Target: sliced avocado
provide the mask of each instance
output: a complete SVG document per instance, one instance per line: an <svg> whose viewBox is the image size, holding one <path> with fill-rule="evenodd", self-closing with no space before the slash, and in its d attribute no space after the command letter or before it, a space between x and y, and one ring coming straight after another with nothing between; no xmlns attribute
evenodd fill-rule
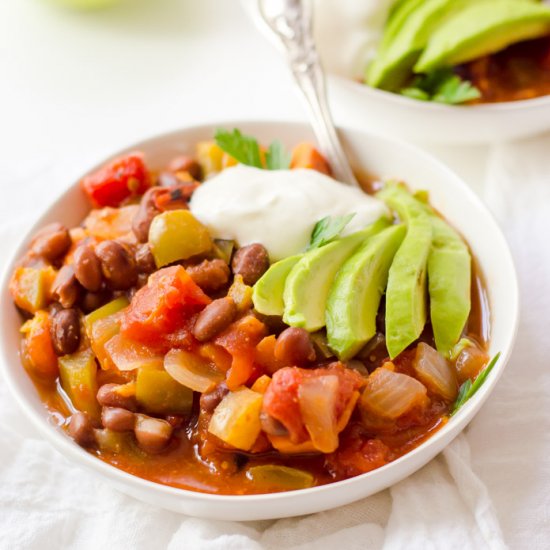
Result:
<svg viewBox="0 0 550 550"><path fill-rule="evenodd" d="M391 181L376 196L385 201L400 217L407 224L407 233L390 267L386 295L386 343L390 358L394 358L419 337L425 325L427 314L427 262L432 240L432 227L429 216L422 204L403 199L402 195L399 191L400 185Z"/></svg>
<svg viewBox="0 0 550 550"><path fill-rule="evenodd" d="M354 356L376 333L376 317L381 298L387 284L389 270L394 257L406 234L406 227L402 224L389 227L372 237L343 264L338 273L331 288L327 301L326 320L328 344L341 360L347 360Z"/></svg>
<svg viewBox="0 0 550 550"><path fill-rule="evenodd" d="M306 252L303 256L294 266L287 277L284 290L284 310L283 319L286 324L313 332L325 326L325 314L327 298L335 276L341 266L365 240L376 234L389 225L390 221L386 218L382 218L366 228L353 234L329 243L321 247Z"/></svg>
<svg viewBox="0 0 550 550"><path fill-rule="evenodd" d="M415 11L418 7L422 5L425 0L399 0L391 9L388 15L383 35L379 47L379 52L384 51L393 41L399 33L401 29L406 22L411 13Z"/></svg>
<svg viewBox="0 0 550 550"><path fill-rule="evenodd" d="M291 270L302 256L302 254L298 254L283 259L271 265L265 273L254 285L252 299L256 310L265 315L275 315L282 316L284 309L283 293L286 279Z"/></svg>
<svg viewBox="0 0 550 550"><path fill-rule="evenodd" d="M434 32L442 25L460 11L483 0L425 0L407 14L407 18L401 26L397 35L393 37L390 45L380 50L377 59L369 73L368 84L375 87L395 91L404 85L412 73L412 69ZM492 4L501 0L492 0Z"/></svg>
<svg viewBox="0 0 550 550"><path fill-rule="evenodd" d="M443 220L434 214L431 218L433 230L433 238L432 247L428 260L428 284L430 300L430 315L437 350L444 355L448 355L453 347L459 340L469 315L471 307L471 257L467 246L458 234Z"/></svg>
<svg viewBox="0 0 550 550"><path fill-rule="evenodd" d="M414 203L423 208L429 216L433 232L433 238L428 260L428 286L430 301L430 314L436 347L441 354L447 355L460 338L471 309L471 257L467 246L458 233L433 211L430 206L423 201L410 195L406 189L398 185L392 185L392 193L399 196L399 200L404 203Z"/></svg>
<svg viewBox="0 0 550 550"><path fill-rule="evenodd" d="M533 2L513 0L494 0L474 4L458 13L439 28L430 39L425 49L413 70L418 73L425 73L443 66L454 66L499 51L514 43L550 34L550 7Z"/></svg>

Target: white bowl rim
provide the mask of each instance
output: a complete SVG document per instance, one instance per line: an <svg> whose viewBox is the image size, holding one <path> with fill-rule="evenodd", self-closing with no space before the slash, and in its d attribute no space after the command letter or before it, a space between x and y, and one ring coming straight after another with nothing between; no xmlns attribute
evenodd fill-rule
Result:
<svg viewBox="0 0 550 550"><path fill-rule="evenodd" d="M205 493L154 482L129 473L106 462L88 452L73 441L59 428L48 422L48 418L37 413L28 404L8 366L9 361L6 352L6 344L0 334L0 369L11 393L28 418L45 440L53 444L54 448L64 456L69 457L76 463L84 464L101 476L125 485L129 484L141 489L174 497L183 496L193 500L223 504L234 504L238 502L257 502L285 500L293 496L320 494L348 486L359 480L386 470L397 468L401 463L410 461L427 447L432 446L449 431L453 424L463 424L454 437L464 430L495 387L510 357L517 336L519 321L519 289L517 275L510 250L500 228L487 208L468 185L442 162L418 148L404 141L379 135L375 133L338 125L338 130L344 133L359 134L407 149L425 161L436 165L459 183L464 193L484 210L507 257L511 269L510 287L514 293L510 298L514 315L510 342L502 353L490 376L475 395L443 426L416 447L395 460L369 472L350 478L310 488L283 492L245 495L229 495ZM159 140L173 138L184 132L199 132L221 127L246 128L247 133L250 128L283 127L308 127L304 122L263 119L248 119L230 120L186 126L159 133L122 148L79 173L86 175L111 159ZM0 282L0 291L7 288L14 264L20 256L22 247L33 233L41 226L43 219L56 204L63 201L70 189L79 184L77 180L64 187L48 205L39 218L18 241L5 266ZM0 326L4 326L6 305L0 296Z"/></svg>
<svg viewBox="0 0 550 550"><path fill-rule="evenodd" d="M411 107L433 113L436 112L459 112L464 115L464 111L475 113L526 111L532 109L537 109L541 106L550 105L550 95L546 95L534 98L512 101L471 105L448 105L431 101L422 101L399 94L376 88L347 76L327 71L328 77L346 86L352 87L361 93L372 96L376 99L395 103L403 107Z"/></svg>

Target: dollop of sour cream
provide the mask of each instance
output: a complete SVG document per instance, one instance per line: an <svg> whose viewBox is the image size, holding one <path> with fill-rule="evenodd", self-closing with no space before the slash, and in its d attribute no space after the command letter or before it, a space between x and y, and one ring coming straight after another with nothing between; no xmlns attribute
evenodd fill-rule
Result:
<svg viewBox="0 0 550 550"><path fill-rule="evenodd" d="M272 262L303 251L307 247L315 224L325 216L337 216L356 213L342 234L349 234L363 228L389 213L383 202L355 188L350 187L314 170L302 169L269 171L241 165L227 169L203 183L194 193L189 207L194 216L204 224L215 238L235 240L241 246L253 243L262 243L269 253Z"/></svg>

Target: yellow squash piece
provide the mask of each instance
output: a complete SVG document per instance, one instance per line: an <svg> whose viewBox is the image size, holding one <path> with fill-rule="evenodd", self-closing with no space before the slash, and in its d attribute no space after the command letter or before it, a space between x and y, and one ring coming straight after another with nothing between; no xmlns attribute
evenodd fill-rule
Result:
<svg viewBox="0 0 550 550"><path fill-rule="evenodd" d="M295 490L308 488L313 486L314 482L314 476L308 472L294 468L278 465L260 465L251 467L246 471L246 476L258 486L269 490Z"/></svg>
<svg viewBox="0 0 550 550"><path fill-rule="evenodd" d="M149 243L156 264L159 268L179 260L183 260L207 252L212 249L213 243L207 228L196 219L190 211L181 209L163 212L155 217L151 224L149 232Z"/></svg>
<svg viewBox="0 0 550 550"><path fill-rule="evenodd" d="M203 168L205 176L208 176L214 173L221 171L223 167L224 153L222 149L213 141L204 141L197 144L197 159Z"/></svg>
<svg viewBox="0 0 550 550"><path fill-rule="evenodd" d="M102 369L106 370L114 366L110 356L105 348L105 344L118 334L120 329L120 320L121 312L128 304L128 300L124 297L120 297L99 308L86 316L84 322L86 330L92 349L98 360Z"/></svg>
<svg viewBox="0 0 550 550"><path fill-rule="evenodd" d="M97 381L97 367L94 355L91 349L87 349L70 355L66 355L59 358L59 366L61 385L64 390L77 410L86 412L96 419L99 415L99 406L96 397L98 388Z"/></svg>
<svg viewBox="0 0 550 550"><path fill-rule="evenodd" d="M251 449L261 431L260 414L263 398L261 394L244 387L236 391L228 393L216 408L210 421L208 431L233 447L246 451Z"/></svg>
<svg viewBox="0 0 550 550"><path fill-rule="evenodd" d="M91 333L89 332L94 323L99 320L110 316L120 311L129 305L129 302L127 298L122 296L108 303L88 314L85 318L85 326L89 337L91 337Z"/></svg>
<svg viewBox="0 0 550 550"><path fill-rule="evenodd" d="M18 307L30 313L36 313L38 310L43 309L49 304L50 296L51 286L57 272L50 266L37 268L33 267L18 267L15 271L10 281L9 288L14 301Z"/></svg>
<svg viewBox="0 0 550 550"><path fill-rule="evenodd" d="M143 410L150 414L172 414L185 415L190 412L193 402L193 391L174 380L168 373L163 370L152 369L148 368L139 368L136 383L136 398L138 403Z"/></svg>

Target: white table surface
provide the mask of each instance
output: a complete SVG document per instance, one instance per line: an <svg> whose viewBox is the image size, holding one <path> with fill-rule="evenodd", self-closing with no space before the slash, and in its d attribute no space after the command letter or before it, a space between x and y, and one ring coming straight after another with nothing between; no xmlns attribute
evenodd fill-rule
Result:
<svg viewBox="0 0 550 550"><path fill-rule="evenodd" d="M278 54L252 26L236 0L127 0L126 4L106 12L84 13L52 8L45 0L1 0L0 8L0 221L5 222L33 215L56 189L44 188L34 177L42 170L60 171L57 188L67 181L66 170L77 174L81 168L123 146L146 136L189 124L242 118L305 119L301 104L290 84L290 78ZM428 148L450 165L475 189L480 192L488 156L488 147L432 147ZM29 185L13 188L10 179L29 177Z"/></svg>

